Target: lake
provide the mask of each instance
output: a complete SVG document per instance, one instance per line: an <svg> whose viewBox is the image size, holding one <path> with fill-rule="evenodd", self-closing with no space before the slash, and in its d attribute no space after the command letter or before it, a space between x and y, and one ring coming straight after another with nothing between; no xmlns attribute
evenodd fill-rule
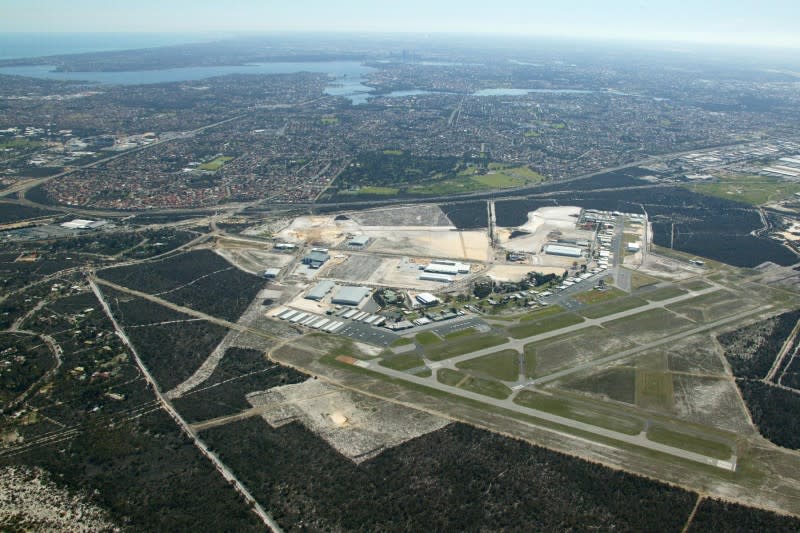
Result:
<svg viewBox="0 0 800 533"><path fill-rule="evenodd" d="M0 67L0 74L13 75L67 81L84 81L103 84L124 85L142 85L175 82L194 81L231 74L287 74L301 72L309 72L329 74L334 79L325 90L326 94L347 97L355 104L365 103L374 89L364 84L367 74L375 70L356 61L332 61L328 62L274 62L243 65L175 68L157 70L110 72L56 72L53 66L44 65L9 67Z"/></svg>

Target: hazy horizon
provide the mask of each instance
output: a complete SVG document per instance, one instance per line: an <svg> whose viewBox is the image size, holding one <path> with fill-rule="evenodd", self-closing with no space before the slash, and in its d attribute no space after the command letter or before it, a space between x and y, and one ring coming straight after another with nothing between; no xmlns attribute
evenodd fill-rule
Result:
<svg viewBox="0 0 800 533"><path fill-rule="evenodd" d="M574 1L568 6L539 2L508 0L487 4L478 2L445 0L436 3L411 0L385 6L359 0L336 5L318 0L276 4L245 0L233 0L224 4L217 2L178 0L167 2L143 0L135 4L111 4L97 0L76 0L67 4L53 0L31 0L6 6L0 28L5 33L93 33L214 34L216 38L246 34L277 32L400 34L442 34L653 42L677 42L765 47L800 48L800 36L794 27L800 18L800 6L788 0L726 2L715 0L699 5L684 1L653 1L646 4L631 0L619 0L600 4L586 0Z"/></svg>

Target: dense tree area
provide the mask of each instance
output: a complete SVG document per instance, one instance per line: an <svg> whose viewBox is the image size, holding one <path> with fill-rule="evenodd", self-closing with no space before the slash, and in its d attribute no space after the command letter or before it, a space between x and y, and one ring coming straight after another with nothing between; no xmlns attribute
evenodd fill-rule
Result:
<svg viewBox="0 0 800 533"><path fill-rule="evenodd" d="M9 403L33 385L49 370L55 366L56 360L50 348L37 336L7 333L0 333L0 410L4 409Z"/></svg>
<svg viewBox="0 0 800 533"><path fill-rule="evenodd" d="M449 156L419 156L403 151L363 152L340 174L336 181L337 186L341 189L362 186L386 186L395 188L454 176L463 164L461 158Z"/></svg>
<svg viewBox="0 0 800 533"><path fill-rule="evenodd" d="M738 379L737 383L753 420L762 435L777 445L793 449L800 449L800 395L794 392L776 387L759 381Z"/></svg>
<svg viewBox="0 0 800 533"><path fill-rule="evenodd" d="M73 253L80 252L111 256L117 255L128 258L142 259L168 252L189 241L197 235L191 232L165 228L167 229L135 231L96 232L69 239L59 239L42 243L40 250L50 252L67 251Z"/></svg>
<svg viewBox="0 0 800 533"><path fill-rule="evenodd" d="M780 515L771 512L713 499L705 499L701 503L688 530L691 533L716 532L755 532L786 533L800 531L800 519L793 517Z"/></svg>
<svg viewBox="0 0 800 533"><path fill-rule="evenodd" d="M486 201L471 202L456 204L442 204L439 206L456 228L462 230L487 228L488 222L488 210Z"/></svg>
<svg viewBox="0 0 800 533"><path fill-rule="evenodd" d="M164 306L127 293L104 286L99 286L115 318L123 328L135 327L156 324L163 322L192 320L190 316L173 310Z"/></svg>
<svg viewBox="0 0 800 533"><path fill-rule="evenodd" d="M764 378L774 362L781 348L800 317L800 310L795 310L768 319L716 337L725 351L725 356L728 361L735 376L741 378L750 378L759 379Z"/></svg>
<svg viewBox="0 0 800 533"><path fill-rule="evenodd" d="M236 321L264 285L264 281L259 277L240 271L215 253L207 250L201 250L177 255L164 260L104 270L98 273L98 276L123 286L157 295L176 304L184 306L231 321Z"/></svg>
<svg viewBox="0 0 800 533"><path fill-rule="evenodd" d="M0 224L4 224L21 221L22 220L42 217L50 215L57 215L58 213L38 208L12 204L4 204L0 204ZM8 78L3 77L4 80Z"/></svg>
<svg viewBox="0 0 800 533"><path fill-rule="evenodd" d="M309 377L290 368L275 364L266 359L263 353L256 350L237 348L228 348L218 366L207 380L180 398L172 402L188 422L194 422L232 414L251 407L245 396L252 392L268 390L273 387L302 382Z"/></svg>
<svg viewBox="0 0 800 533"><path fill-rule="evenodd" d="M40 467L52 473L55 480L69 489L89 494L92 500L108 511L111 518L121 527L130 531L265 531L264 527L249 507L179 430L172 419L164 411L158 410L141 417L134 417L114 423L90 423L82 427L78 437L50 446L34 447L22 455L0 458L0 465L23 464Z"/></svg>
<svg viewBox="0 0 800 533"><path fill-rule="evenodd" d="M203 436L229 465L287 530L428 531L468 531L495 530L540 531L601 530L630 531L680 531L693 506L695 494L461 424L455 424L387 451L358 466L339 454L297 422L272 431L264 421L253 418L203 432Z"/></svg>
<svg viewBox="0 0 800 533"><path fill-rule="evenodd" d="M128 328L126 332L142 360L163 391L170 390L191 376L227 334L227 329L222 326L204 321L186 321L188 322L170 323L133 328Z"/></svg>
<svg viewBox="0 0 800 533"><path fill-rule="evenodd" d="M174 289L196 280L201 277L233 268L226 260L209 250L199 250L176 255L163 260L146 263L106 269L98 273L99 276L121 285L138 290L151 293L157 293Z"/></svg>

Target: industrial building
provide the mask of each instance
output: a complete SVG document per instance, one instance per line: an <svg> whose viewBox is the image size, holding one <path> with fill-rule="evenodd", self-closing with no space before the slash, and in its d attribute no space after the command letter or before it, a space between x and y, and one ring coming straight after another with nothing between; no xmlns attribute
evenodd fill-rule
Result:
<svg viewBox="0 0 800 533"><path fill-rule="evenodd" d="M549 255L563 256L570 257L579 258L583 256L583 250L578 247L561 244L549 243L544 246L544 252Z"/></svg>
<svg viewBox="0 0 800 533"><path fill-rule="evenodd" d="M440 301L434 295L430 293L421 293L416 296L416 300L423 305L427 306L434 305Z"/></svg>
<svg viewBox="0 0 800 533"><path fill-rule="evenodd" d="M470 272L470 265L468 264L446 260L432 260L429 265L425 269L426 272L449 274L453 275L460 274L465 274Z"/></svg>
<svg viewBox="0 0 800 533"><path fill-rule="evenodd" d="M340 305L344 305L357 306L367 297L371 294L371 289L365 287L351 286L342 286L337 292L331 300L333 304Z"/></svg>
<svg viewBox="0 0 800 533"><path fill-rule="evenodd" d="M350 239L347 243L348 246L356 247L361 248L365 247L368 243L370 239L367 235L363 235L361 236L357 236Z"/></svg>
<svg viewBox="0 0 800 533"><path fill-rule="evenodd" d="M283 250L287 251L290 250L294 250L296 247L296 245L287 243L277 243L274 245L274 249L279 250Z"/></svg>
<svg viewBox="0 0 800 533"><path fill-rule="evenodd" d="M104 220L99 220L95 221L83 219L74 219L74 220L62 223L61 227L68 229L82 230L95 229L103 226L107 224L108 222Z"/></svg>
<svg viewBox="0 0 800 533"><path fill-rule="evenodd" d="M302 258L302 263L308 265L314 269L318 269L326 262L331 258L326 252L314 250Z"/></svg>
<svg viewBox="0 0 800 533"><path fill-rule="evenodd" d="M268 268L264 271L263 276L268 279L273 279L277 277L280 273L281 269L279 268Z"/></svg>
<svg viewBox="0 0 800 533"><path fill-rule="evenodd" d="M328 280L324 280L319 282L316 286L311 289L305 297L307 299L318 301L322 300L335 286L334 282Z"/></svg>
<svg viewBox="0 0 800 533"><path fill-rule="evenodd" d="M423 272L419 277L420 280L427 281L432 281L445 283L449 283L453 281L454 277L444 274L435 273L427 272Z"/></svg>

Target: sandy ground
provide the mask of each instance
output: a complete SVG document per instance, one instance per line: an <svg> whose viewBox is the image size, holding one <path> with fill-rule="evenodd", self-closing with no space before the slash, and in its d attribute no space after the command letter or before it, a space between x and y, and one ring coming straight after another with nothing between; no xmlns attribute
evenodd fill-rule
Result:
<svg viewBox="0 0 800 533"><path fill-rule="evenodd" d="M581 212L582 208L573 206L559 206L557 207L543 207L528 213L528 219L527 223L519 227L520 230L527 231L534 234L544 228L549 228L565 230L571 230L575 228L579 216Z"/></svg>
<svg viewBox="0 0 800 533"><path fill-rule="evenodd" d="M454 226L440 208L434 205L412 205L390 208L386 208L348 213L347 216L357 223L362 226Z"/></svg>
<svg viewBox="0 0 800 533"><path fill-rule="evenodd" d="M294 243L308 243L312 245L325 246L331 247L340 244L345 238L345 229L341 227L339 223L334 220L335 216L305 216L295 218L288 226L279 231L276 235L277 239L285 242ZM352 226L351 223L346 226Z"/></svg>
<svg viewBox="0 0 800 533"><path fill-rule="evenodd" d="M439 227L431 227L426 229L393 228L376 230L364 228L364 233L370 236L374 241L370 247L370 251L408 254L412 256L443 257L455 259L484 261L488 259L489 253L488 235L483 231L465 231L461 232Z"/></svg>
<svg viewBox="0 0 800 533"><path fill-rule="evenodd" d="M683 375L673 375L674 404L676 413L679 417L692 422L738 433L752 433L753 429L748 416L740 399L734 383L727 379L720 379Z"/></svg>
<svg viewBox="0 0 800 533"><path fill-rule="evenodd" d="M546 267L530 265L495 265L490 267L486 274L494 280L499 281L517 282L524 278L527 273L534 271L544 274L554 274L561 275L564 271L564 267Z"/></svg>
<svg viewBox="0 0 800 533"><path fill-rule="evenodd" d="M384 450L401 444L412 439L442 428L448 424L448 420L395 404L349 392L318 380L309 380L302 383L273 388L269 390L248 395L248 401L254 406L271 406L262 416L274 428L298 420L326 441L340 453L354 462L359 463L376 456Z"/></svg>
<svg viewBox="0 0 800 533"><path fill-rule="evenodd" d="M229 249L224 247L215 249L218 254L242 270L258 275L268 268L282 268L291 262L293 256L289 254L283 254L275 253L253 248L241 248Z"/></svg>
<svg viewBox="0 0 800 533"><path fill-rule="evenodd" d="M636 271L652 275L658 277L674 280L680 280L703 274L705 271L703 268L691 265L665 257L648 253L647 257L644 262Z"/></svg>
<svg viewBox="0 0 800 533"><path fill-rule="evenodd" d="M518 228L497 228L496 235L500 246L508 251L535 254L531 261L535 265L558 267L569 267L575 259L549 255L542 253L543 248L546 243L560 238L573 238L591 241L595 238L593 232L577 229L576 224L582 208L566 206L567 207L544 207L528 213L528 222ZM511 234L514 229L526 231L531 234L510 239Z"/></svg>
<svg viewBox="0 0 800 533"><path fill-rule="evenodd" d="M88 498L81 495L74 495L56 486L44 470L15 466L0 469L0 530L3 524L25 523L29 531L103 532L110 531L121 531L110 520L106 512L90 502Z"/></svg>

